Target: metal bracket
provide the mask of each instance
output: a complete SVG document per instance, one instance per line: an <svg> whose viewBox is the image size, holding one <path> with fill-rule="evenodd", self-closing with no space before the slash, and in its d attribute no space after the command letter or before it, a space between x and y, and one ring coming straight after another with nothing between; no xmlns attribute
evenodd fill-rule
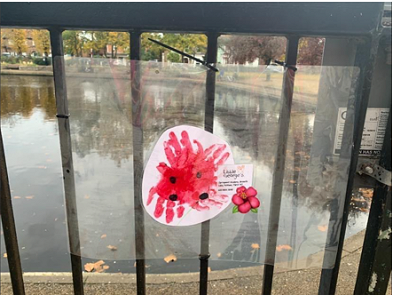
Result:
<svg viewBox="0 0 393 295"><path fill-rule="evenodd" d="M361 175L364 174L370 176L375 179L379 182L386 185L391 186L392 186L392 172L387 170L384 168L376 164L368 163L362 163L358 168L357 173Z"/></svg>
<svg viewBox="0 0 393 295"><path fill-rule="evenodd" d="M200 254L199 257L200 260L208 260L210 258L210 254Z"/></svg>

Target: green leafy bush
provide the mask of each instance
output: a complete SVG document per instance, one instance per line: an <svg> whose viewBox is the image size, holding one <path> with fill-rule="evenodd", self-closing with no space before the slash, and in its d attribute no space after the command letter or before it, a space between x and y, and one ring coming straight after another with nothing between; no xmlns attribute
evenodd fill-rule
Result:
<svg viewBox="0 0 393 295"><path fill-rule="evenodd" d="M21 57L11 56L2 56L1 58L1 62L7 63L10 64L16 64L20 63L22 59Z"/></svg>
<svg viewBox="0 0 393 295"><path fill-rule="evenodd" d="M1 56L1 62L9 64L21 64L25 62L26 63L30 62L32 59L31 57L19 56Z"/></svg>
<svg viewBox="0 0 393 295"><path fill-rule="evenodd" d="M43 65L41 66L51 65L51 58L33 58L33 63L37 65Z"/></svg>

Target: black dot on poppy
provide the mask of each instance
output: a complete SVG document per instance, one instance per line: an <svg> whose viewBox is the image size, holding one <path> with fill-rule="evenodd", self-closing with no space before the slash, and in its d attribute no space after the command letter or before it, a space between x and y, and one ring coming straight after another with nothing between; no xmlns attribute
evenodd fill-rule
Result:
<svg viewBox="0 0 393 295"><path fill-rule="evenodd" d="M178 197L176 194L173 194L169 196L169 199L172 201L176 201Z"/></svg>
<svg viewBox="0 0 393 295"><path fill-rule="evenodd" d="M170 182L173 184L177 183L176 182L176 177L173 177L173 176L169 178Z"/></svg>
<svg viewBox="0 0 393 295"><path fill-rule="evenodd" d="M201 178L202 175L201 172L197 172L196 176L197 178Z"/></svg>
<svg viewBox="0 0 393 295"><path fill-rule="evenodd" d="M199 199L203 200L208 198L210 196L206 193L202 193L199 197Z"/></svg>

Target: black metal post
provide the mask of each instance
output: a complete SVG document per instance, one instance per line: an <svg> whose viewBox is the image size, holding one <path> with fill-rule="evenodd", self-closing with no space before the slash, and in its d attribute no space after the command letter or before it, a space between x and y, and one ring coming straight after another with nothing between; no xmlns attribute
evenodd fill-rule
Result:
<svg viewBox="0 0 393 295"><path fill-rule="evenodd" d="M130 36L131 80L132 102L132 113L133 135L133 152L134 186L134 204L135 226L136 267L137 281L137 295L143 295L146 293L145 270L145 263L144 214L144 210L142 202L142 189L143 167L143 130L141 114L142 104L142 98L140 84L140 66L139 62L140 58L141 32L130 32Z"/></svg>
<svg viewBox="0 0 393 295"><path fill-rule="evenodd" d="M282 99L283 101L280 116L280 123L279 128L278 143L275 166L273 176L273 183L272 188L270 209L269 214L268 233L263 280L263 285L262 294L266 295L271 294L272 288L273 277L279 222L284 175L285 173L285 165L286 151L289 128L292 103L295 71L291 68L287 68L283 80ZM285 63L289 66L296 66L299 37L297 36L288 36L286 59Z"/></svg>
<svg viewBox="0 0 393 295"><path fill-rule="evenodd" d="M336 188L335 197L330 204L330 216L324 258L319 287L319 294L323 295L327 294L334 295L335 293L341 259L349 210L349 206L351 199L355 173L356 173L358 158L369 97L376 55L378 50L379 36L377 30L372 37L359 44L355 60L355 66L359 67L360 71L357 83L355 95L355 102L349 100L343 134L343 138L339 161L349 162L350 159L348 178L345 191L343 189L343 180L336 183ZM342 196L345 192L345 197Z"/></svg>
<svg viewBox="0 0 393 295"><path fill-rule="evenodd" d="M392 218L392 191L390 186L377 182L375 186L367 226L363 247L354 294L386 294L392 266L392 238L391 234ZM390 107L390 112L382 150L379 165L386 170L392 171L392 111Z"/></svg>
<svg viewBox="0 0 393 295"><path fill-rule="evenodd" d="M71 263L73 279L74 294L79 295L84 295L83 283L82 262L80 250L80 242L77 209L75 186L72 152L70 129L68 108L66 82L65 68L63 47L62 30L50 29L50 35L53 70L54 81L59 133L63 174L66 211L70 250L71 252Z"/></svg>
<svg viewBox="0 0 393 295"><path fill-rule="evenodd" d="M201 226L201 242L200 265L200 295L206 295L208 287L208 260L210 256L209 249L210 221L208 220L203 222ZM206 82L206 91L205 114L205 118L204 129L209 132L213 134L214 114L215 90L216 75L215 71L210 69L207 71ZM217 60L217 51L218 33L210 33L206 36L208 37L207 54L207 58L206 60L208 64L215 64Z"/></svg>
<svg viewBox="0 0 393 295"><path fill-rule="evenodd" d="M7 253L7 257L10 273L13 293L17 295L24 295L25 293L23 280L23 276L18 245L15 223L12 205L11 195L7 170L2 136L0 127L0 160L1 194L1 218L4 234L5 245Z"/></svg>

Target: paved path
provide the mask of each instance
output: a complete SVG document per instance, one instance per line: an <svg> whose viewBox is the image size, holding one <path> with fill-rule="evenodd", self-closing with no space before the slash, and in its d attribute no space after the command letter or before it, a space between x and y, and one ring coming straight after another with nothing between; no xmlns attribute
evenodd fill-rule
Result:
<svg viewBox="0 0 393 295"><path fill-rule="evenodd" d="M263 267L254 267L241 269L222 271L212 271L209 275L209 294L239 295L244 294L261 294L262 274ZM282 295L288 294L295 295L313 295L318 293L320 269L301 269L288 271L278 265L279 272L274 277L274 289L273 294ZM188 274L152 275L147 276L147 294L162 295L174 294L189 295L198 294L198 283L199 277L197 273ZM130 282L135 282L135 275L131 274L85 274L85 294L97 295L106 294L124 295L136 294L136 285ZM355 284L364 235L364 230L358 234L346 240L341 265L336 295L352 295ZM45 273L25 274L26 294L43 295L54 294L58 295L73 294L71 274L66 273L49 274ZM2 274L1 294L12 295L12 290L8 274ZM312 259L322 259L322 253L317 253ZM392 295L390 286L387 294Z"/></svg>

